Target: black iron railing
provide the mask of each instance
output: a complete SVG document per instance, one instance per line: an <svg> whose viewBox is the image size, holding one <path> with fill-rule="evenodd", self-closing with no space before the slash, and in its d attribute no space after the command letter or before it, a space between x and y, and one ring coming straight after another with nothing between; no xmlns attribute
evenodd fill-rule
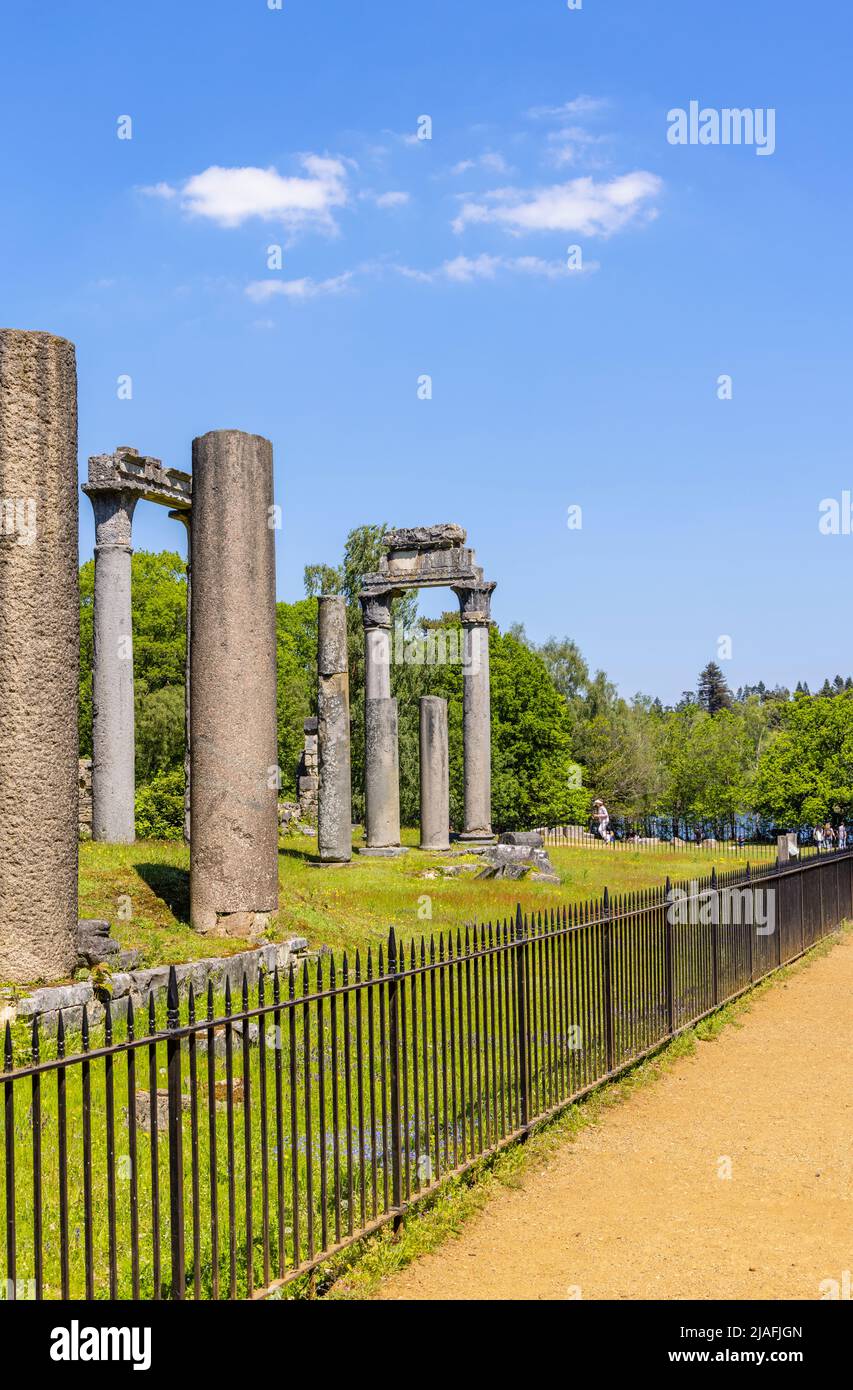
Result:
<svg viewBox="0 0 853 1390"><path fill-rule="evenodd" d="M626 1068L803 952L853 914L853 855L836 851L783 866L767 865L531 916L401 944L393 931L377 954L319 958L309 969L244 984L239 1007L209 990L201 1018L193 994L179 1001L174 971L164 1017L150 1000L143 1034L129 1000L106 1001L96 1029L84 1008L80 1033L43 1037L38 1022L5 1030L0 1204L5 1211L5 1295L10 1298L238 1298L259 1296L315 1269L332 1254L403 1216L409 1207Z"/></svg>

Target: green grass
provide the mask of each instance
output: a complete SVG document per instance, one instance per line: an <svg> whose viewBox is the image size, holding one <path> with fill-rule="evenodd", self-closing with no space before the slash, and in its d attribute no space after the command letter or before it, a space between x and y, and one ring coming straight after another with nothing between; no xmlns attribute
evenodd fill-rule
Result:
<svg viewBox="0 0 853 1390"><path fill-rule="evenodd" d="M713 864L727 871L761 855L753 849L744 854L655 850L607 850L599 848L553 848L548 851L561 880L559 885L500 880L425 878L421 875L460 860L417 851L417 831L409 830L402 835L412 852L396 861L355 856L350 866L325 869L311 865L317 854L316 840L300 835L282 840L279 857L280 907L270 936L277 941L295 934L306 936L311 946L351 950L385 942L391 924L407 938L511 917L518 902L524 911L542 911L601 896L606 886L613 895L661 884L667 875L677 880L709 874ZM147 841L124 847L85 842L80 848L80 916L108 918L121 945L140 948L143 966L172 963L245 950L245 941L202 937L189 927L189 850L183 843Z"/></svg>

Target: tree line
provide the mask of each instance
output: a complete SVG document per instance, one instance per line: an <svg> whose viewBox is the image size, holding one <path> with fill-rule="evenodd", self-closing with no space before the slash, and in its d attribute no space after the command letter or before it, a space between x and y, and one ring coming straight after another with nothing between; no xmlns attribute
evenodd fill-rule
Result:
<svg viewBox="0 0 853 1390"><path fill-rule="evenodd" d="M812 696L803 681L792 692L760 683L731 692L717 663L709 662L695 684L673 706L641 693L625 700L603 671L591 671L573 639L553 637L537 645L519 623L503 631L494 625L490 635L494 825L500 829L587 822L592 796L602 796L611 813L637 819L658 814L721 829L748 810L780 826L836 820L853 812L853 679L836 676ZM179 554L138 552L132 557L138 834L153 837L180 836L183 811L184 696L186 568ZM364 673L363 632L358 596L363 574L377 569L386 527L374 524L351 531L339 566L318 563L305 568L305 598L277 604L277 724L282 796L293 798L305 718L316 712L317 594L340 593L347 603L351 691L354 818L363 817L364 736L363 731ZM392 694L398 699L401 811L404 824L417 824L419 794L418 747L419 697L431 693L448 699L452 823L462 824L462 697L461 630L457 611L429 621L418 614L416 592L395 600L392 611L395 657L391 669ZM82 756L91 756L94 560L81 567L80 743Z"/></svg>

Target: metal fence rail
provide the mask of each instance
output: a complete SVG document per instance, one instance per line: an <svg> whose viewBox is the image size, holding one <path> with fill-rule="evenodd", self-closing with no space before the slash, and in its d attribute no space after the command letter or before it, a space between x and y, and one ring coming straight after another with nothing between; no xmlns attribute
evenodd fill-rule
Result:
<svg viewBox="0 0 853 1390"><path fill-rule="evenodd" d="M743 858L748 854L753 860L776 859L776 827L741 826L725 821L717 824L660 816L632 819L614 815L609 817L605 835L601 834L594 818L586 824L551 825L538 828L547 846L618 849L666 852L683 851L694 853L700 850L718 858L723 853ZM817 829L824 835L823 827L801 826L794 831L800 856L846 849L848 839L853 845L853 830L843 823L832 828L832 837L829 841L814 838Z"/></svg>
<svg viewBox="0 0 853 1390"><path fill-rule="evenodd" d="M61 1023L56 1037L5 1030L0 1205L5 1211L6 1297L237 1298L258 1296L315 1268L331 1254L404 1215L408 1207L633 1063L803 952L853 914L853 854L837 851L779 868L772 864L572 907L401 944L392 930L386 948L338 961L323 956L308 970L244 985L237 1010L230 995L180 1001L173 971L165 1018L158 1018L150 1000L146 1027L106 1002L103 1021L93 1030L85 1009L75 1051Z"/></svg>

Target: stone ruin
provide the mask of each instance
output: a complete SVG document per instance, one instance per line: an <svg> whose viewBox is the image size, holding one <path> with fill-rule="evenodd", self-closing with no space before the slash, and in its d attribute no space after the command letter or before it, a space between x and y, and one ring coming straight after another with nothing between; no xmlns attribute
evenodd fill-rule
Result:
<svg viewBox="0 0 853 1390"><path fill-rule="evenodd" d="M90 459L86 491L96 514L91 832L94 839L127 843L134 839L134 733L131 592L132 521L139 501L158 502L187 527L189 547L187 724L189 732L187 830L191 806L191 922L198 931L251 938L262 933L278 903L275 579L271 442L261 437L227 429L194 439L192 476L125 447ZM16 983L59 978L72 973L80 956L101 951L102 924L78 924L77 891L80 792L87 790L78 757L79 599L76 364L73 344L50 334L0 329L0 925L0 979Z"/></svg>
<svg viewBox="0 0 853 1390"><path fill-rule="evenodd" d="M403 852L400 841L399 768L396 700L391 695L390 669L392 653L391 606L394 599L409 590L425 587L449 587L457 594L463 631L464 824L457 838L471 846L491 844L491 754L489 656L490 602L495 583L486 581L462 527L453 524L398 529L388 533L378 571L364 576L360 598L364 630L365 680L365 855L394 856ZM346 617L343 598L326 596L320 598L319 826L321 862L344 863L351 859L351 828L334 810L350 803L349 712L339 711L340 717L324 717L324 707L333 708L323 690L334 674L346 673ZM449 849L449 768L446 700L425 696L420 706L421 848L434 852Z"/></svg>
<svg viewBox="0 0 853 1390"><path fill-rule="evenodd" d="M0 329L0 950L0 980L27 982L67 976L82 958L110 957L102 923L77 923L78 837L84 825L95 840L129 844L134 838L134 727L131 569L133 516L140 501L162 505L188 529L186 834L190 844L191 926L203 933L254 938L263 933L278 905L275 570L272 445L263 437L228 429L194 439L190 474L126 447L90 458L86 492L95 515L92 812L86 806L89 773L78 760L79 598L76 362L73 344L50 334ZM401 853L396 703L390 695L391 602L410 588L448 586L457 594L463 628L465 813L459 840L472 847L491 844L489 634L491 591L460 526L443 525L390 532L378 572L366 576L361 594L366 661L367 853ZM308 727L299 782L300 816L316 814L320 863L343 863L351 858L351 777L346 615L343 598L323 595L319 601L317 729ZM450 846L446 702L428 697L421 702L421 847L438 852Z"/></svg>

